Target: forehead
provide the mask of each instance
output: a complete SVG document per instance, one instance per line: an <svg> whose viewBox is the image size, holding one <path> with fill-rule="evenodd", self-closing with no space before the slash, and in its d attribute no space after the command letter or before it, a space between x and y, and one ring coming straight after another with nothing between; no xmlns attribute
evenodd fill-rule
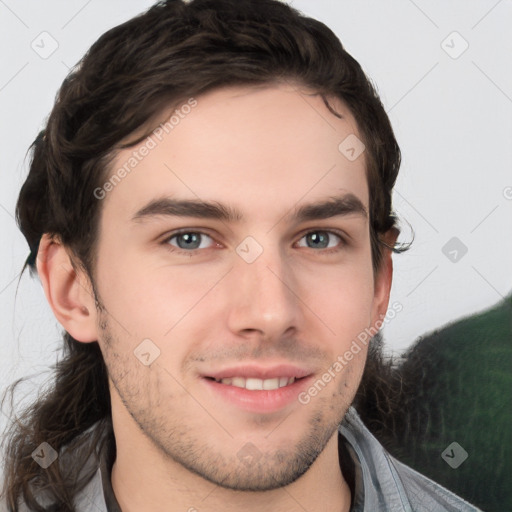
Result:
<svg viewBox="0 0 512 512"><path fill-rule="evenodd" d="M115 213L129 219L148 201L160 197L172 197L180 199L199 199L227 203L250 215L274 217L303 201L307 203L345 192L354 194L367 208L368 200L364 152L356 158L347 158L346 145L360 140L356 122L349 110L341 101L330 99L330 103L342 118L337 118L328 110L320 96L290 85L274 85L262 87L232 87L215 90L177 105L165 112L155 124L155 131L137 146L119 151L110 169L110 177L124 169L122 180L117 180L106 196L104 207L107 214Z"/></svg>

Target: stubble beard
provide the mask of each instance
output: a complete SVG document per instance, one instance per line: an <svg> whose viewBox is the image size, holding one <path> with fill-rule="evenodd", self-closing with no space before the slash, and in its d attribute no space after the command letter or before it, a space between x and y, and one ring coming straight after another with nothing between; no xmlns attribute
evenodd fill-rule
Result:
<svg viewBox="0 0 512 512"><path fill-rule="evenodd" d="M244 445L240 450L239 443L225 433L225 449L216 449L208 441L208 432L202 434L181 419L178 412L169 416L169 401L167 396L163 403L157 398L149 398L153 388L160 388L164 372L157 366L150 368L142 366L131 352L122 351L123 343L112 334L108 317L103 313L99 324L102 332L101 345L110 380L128 413L142 432L165 458L209 482L229 490L258 492L274 490L293 483L308 471L337 430L353 398L345 395L347 388L345 382L341 382L336 390L317 397L315 401L315 411L308 421L308 427L295 446L269 451L255 447L251 458L244 457ZM294 429L293 419L287 418L277 429ZM152 383L145 376L144 371L160 372ZM206 411L202 423L209 423L209 418ZM201 425L201 418L195 422Z"/></svg>

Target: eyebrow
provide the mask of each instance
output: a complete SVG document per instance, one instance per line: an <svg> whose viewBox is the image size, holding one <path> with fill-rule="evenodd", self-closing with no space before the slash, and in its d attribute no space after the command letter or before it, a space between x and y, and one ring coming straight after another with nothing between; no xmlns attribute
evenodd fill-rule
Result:
<svg viewBox="0 0 512 512"><path fill-rule="evenodd" d="M137 222L157 216L168 216L189 217L218 220L230 223L237 223L244 220L243 212L215 201L192 200L188 199L180 200L165 197L153 200L137 211L132 218L132 221ZM355 214L368 218L368 212L361 200L351 193L340 196L333 196L324 201L302 205L295 208L284 217L299 222L325 219L337 216L345 216Z"/></svg>

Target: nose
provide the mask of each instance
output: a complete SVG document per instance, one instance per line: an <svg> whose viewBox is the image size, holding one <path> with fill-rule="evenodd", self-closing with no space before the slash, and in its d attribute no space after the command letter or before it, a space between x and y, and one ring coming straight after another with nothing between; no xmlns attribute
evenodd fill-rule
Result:
<svg viewBox="0 0 512 512"><path fill-rule="evenodd" d="M286 258L278 248L270 248L266 247L260 256L250 263L236 254L234 267L230 273L229 310L228 321L230 330L235 334L245 336L256 335L269 340L276 340L292 334L300 328L301 312L301 303L298 292L298 283Z"/></svg>

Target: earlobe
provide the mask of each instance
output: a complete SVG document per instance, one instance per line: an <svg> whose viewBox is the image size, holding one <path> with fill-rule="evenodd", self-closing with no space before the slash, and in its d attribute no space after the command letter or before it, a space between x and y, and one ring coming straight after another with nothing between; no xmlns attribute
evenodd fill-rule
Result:
<svg viewBox="0 0 512 512"><path fill-rule="evenodd" d="M51 238L48 234L44 234L41 240L36 261L38 273L47 299L58 321L71 336L78 341L85 342L92 342L97 340L95 300L89 278L82 272L77 272L73 267L67 250L58 240Z"/></svg>

